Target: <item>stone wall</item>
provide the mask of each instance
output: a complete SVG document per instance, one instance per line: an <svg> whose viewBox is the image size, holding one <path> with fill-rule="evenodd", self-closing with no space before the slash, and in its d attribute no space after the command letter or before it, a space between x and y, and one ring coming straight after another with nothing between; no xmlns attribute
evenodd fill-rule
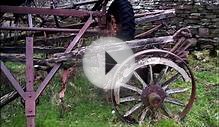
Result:
<svg viewBox="0 0 219 127"><path fill-rule="evenodd" d="M201 49L206 48L213 48L219 44L219 4L218 6L210 4L201 4L199 5L181 5L176 8L177 9L176 12L177 18L176 16L175 22L178 27L182 27L188 25L192 27L192 32L195 38L197 39L198 45Z"/></svg>
<svg viewBox="0 0 219 127"><path fill-rule="evenodd" d="M191 26L191 28L193 35L195 41L196 39L197 43L197 48L202 49L206 48L209 49L215 48L219 49L219 0L146 0L144 5L148 5L150 6L144 8L153 9L166 9L175 8L176 10L176 17L172 19L171 18L170 24L177 28L178 29L182 27L189 26Z"/></svg>

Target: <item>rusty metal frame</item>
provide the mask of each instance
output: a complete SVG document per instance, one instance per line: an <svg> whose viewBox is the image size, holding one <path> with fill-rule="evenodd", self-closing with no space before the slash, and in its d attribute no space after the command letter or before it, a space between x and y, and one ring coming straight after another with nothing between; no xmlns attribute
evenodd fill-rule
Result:
<svg viewBox="0 0 219 127"><path fill-rule="evenodd" d="M94 11L97 9L93 9L92 11L79 10L73 9L41 8L25 7L0 5L0 13L27 14L28 16L28 27L1 27L0 30L7 30L24 31L28 31L28 33L31 31L57 32L66 32L77 33L73 40L70 43L66 49L64 53L69 53L75 46L80 39L85 33L85 32L90 33L97 33L98 31L94 29L92 30L88 30L88 29L94 21L94 18L98 18L103 17L104 13L104 11ZM0 68L3 73L9 80L12 85L24 101L25 107L25 113L26 117L27 127L35 127L36 105L36 101L48 85L50 81L59 69L61 67L62 63L56 63L52 68L48 74L39 86L35 92L34 87L34 79L33 48L33 37L29 36L32 34L28 34L27 33L26 42L26 77L26 88L24 91L22 87L13 75L9 70L4 64L1 60L1 68ZM83 24L81 29L77 29L55 28L41 28L33 27L32 22L32 17L33 13L35 15L42 15L65 16L71 16L86 19L88 20ZM81 5L86 4L88 3L81 3ZM100 3L95 6L99 6ZM90 2L93 3L94 1Z"/></svg>
<svg viewBox="0 0 219 127"><path fill-rule="evenodd" d="M34 77L33 58L33 37L26 37L26 83L26 90L24 91L21 86L12 74L7 68L1 60L1 70L4 74L9 80L14 88L18 91L19 95L25 100L25 113L27 120L27 127L35 127L36 103L37 98L38 99L40 95L48 85L50 81L55 74L58 70L62 64L60 63L55 64L54 66L46 77L40 85L36 91L34 91L33 87L34 81ZM79 31L78 33L70 43L68 47L66 49L64 53L69 53L75 46L81 37L82 37L89 27L93 22L93 16L90 14L88 19L84 25Z"/></svg>

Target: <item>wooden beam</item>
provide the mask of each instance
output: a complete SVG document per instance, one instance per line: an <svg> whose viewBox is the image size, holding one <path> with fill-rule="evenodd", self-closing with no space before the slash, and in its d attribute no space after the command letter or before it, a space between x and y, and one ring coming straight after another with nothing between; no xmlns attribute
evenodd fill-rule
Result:
<svg viewBox="0 0 219 127"><path fill-rule="evenodd" d="M170 9L168 10L164 10L166 11L157 14L144 16L145 17L136 18L135 20L136 24L142 24L154 21L157 21L173 17L175 17L176 13L175 15L175 9Z"/></svg>

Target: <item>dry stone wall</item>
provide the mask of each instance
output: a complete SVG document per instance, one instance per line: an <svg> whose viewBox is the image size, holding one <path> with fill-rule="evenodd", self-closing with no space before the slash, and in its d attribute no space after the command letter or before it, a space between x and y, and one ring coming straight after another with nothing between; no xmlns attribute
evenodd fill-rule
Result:
<svg viewBox="0 0 219 127"><path fill-rule="evenodd" d="M146 1L141 1L138 5L145 9L166 9L175 8L176 10L176 17L172 19L171 20L171 25L172 25L178 29L182 27L189 26L191 26L191 28L193 35L194 39L197 43L197 45L196 45L198 49L203 49L207 48L208 49L212 49L219 48L219 0L144 0Z"/></svg>

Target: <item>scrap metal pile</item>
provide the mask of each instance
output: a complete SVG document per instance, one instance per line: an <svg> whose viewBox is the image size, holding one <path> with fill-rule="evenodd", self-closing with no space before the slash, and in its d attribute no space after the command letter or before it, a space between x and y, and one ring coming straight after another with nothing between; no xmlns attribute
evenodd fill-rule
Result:
<svg viewBox="0 0 219 127"><path fill-rule="evenodd" d="M134 52L135 60L142 64L135 71L133 76L130 80L129 85L126 85L119 89L112 90L112 98L115 109L123 120L130 123L142 123L146 118L153 119L168 117L181 120L180 119L184 118L191 108L195 98L195 84L193 75L187 64L188 49L192 43L190 39L192 35L188 27L174 32L174 34L165 36L157 36L156 33L160 30L168 26L166 22L175 16L175 9L165 10L157 10L138 14L134 14L130 3L126 0L115 0L112 4L105 0L95 0L61 5L56 3L55 1L51 1L49 7L39 7L32 1L21 6L0 5L1 23L0 29L1 33L0 39L1 43L1 73L8 79L15 90L1 96L1 107L7 104L20 95L25 105L25 112L27 119L27 127L35 126L36 104L41 94L49 83L52 78L60 67L64 69L62 77L60 99L64 98L64 93L66 89L67 82L70 74L74 72L75 68L81 65L81 59L90 41L96 39L101 36L115 36L124 40ZM26 86L21 86L14 76L4 64L7 61L26 63ZM35 78L34 73L39 70L45 70L48 74L39 86L36 91L33 89ZM116 15L119 4L123 11L122 16ZM142 29L147 22L151 24L150 28ZM123 21L119 18L126 16L130 17ZM89 5L87 10L79 6L83 7ZM115 46L120 47L120 42ZM134 77L139 83L134 82ZM125 21L129 21L126 25ZM121 50L126 49L117 48Z"/></svg>

